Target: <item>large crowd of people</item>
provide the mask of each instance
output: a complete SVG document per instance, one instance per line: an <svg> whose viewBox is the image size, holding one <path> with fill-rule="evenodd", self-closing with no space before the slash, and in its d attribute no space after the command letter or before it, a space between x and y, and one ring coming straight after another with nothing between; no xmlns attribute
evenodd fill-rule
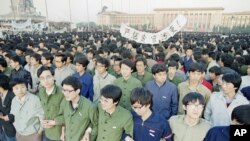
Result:
<svg viewBox="0 0 250 141"><path fill-rule="evenodd" d="M115 31L105 32L94 31L90 32L44 33L40 34L30 33L21 33L14 35L6 34L0 41L0 141L117 141L214 141L218 140L229 141L229 125L250 125L250 119L250 34L244 34L187 33L183 32L175 35L168 40L155 45L143 44L128 40Z"/></svg>

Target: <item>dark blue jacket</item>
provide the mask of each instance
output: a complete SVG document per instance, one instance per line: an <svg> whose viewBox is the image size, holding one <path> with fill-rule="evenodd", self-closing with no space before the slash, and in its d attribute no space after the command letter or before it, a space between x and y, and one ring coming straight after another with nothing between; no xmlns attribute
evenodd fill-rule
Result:
<svg viewBox="0 0 250 141"><path fill-rule="evenodd" d="M214 127L210 129L206 135L205 139L203 140L206 141L230 141L230 126L216 126L218 127Z"/></svg>

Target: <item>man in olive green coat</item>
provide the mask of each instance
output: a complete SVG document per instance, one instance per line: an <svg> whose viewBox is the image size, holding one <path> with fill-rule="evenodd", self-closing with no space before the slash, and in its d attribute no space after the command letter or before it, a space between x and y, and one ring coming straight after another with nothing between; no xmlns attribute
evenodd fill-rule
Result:
<svg viewBox="0 0 250 141"><path fill-rule="evenodd" d="M47 124L52 126L57 125L65 125L65 137L66 141L77 141L86 140L95 141L97 134L97 125L98 121L97 114L97 110L89 100L82 96L80 96L80 91L82 87L82 85L78 78L71 76L69 76L63 80L62 85L62 92L64 93L65 99L63 99L62 104L61 102L59 113L57 117L53 120L47 120ZM91 129L92 130L87 130L87 129Z"/></svg>
<svg viewBox="0 0 250 141"><path fill-rule="evenodd" d="M39 70L38 68L37 74L42 88L39 90L38 95L41 101L43 110L44 110L45 121L48 120L52 120L58 115L59 111L60 105L64 97L64 96L61 90L58 86L55 85L55 81L53 76L54 74L53 68L45 67L47 66L42 66ZM60 140L62 130L62 126L60 125L54 126L52 127L47 125L46 122L42 122L43 129L44 127L45 129L43 135L43 141Z"/></svg>

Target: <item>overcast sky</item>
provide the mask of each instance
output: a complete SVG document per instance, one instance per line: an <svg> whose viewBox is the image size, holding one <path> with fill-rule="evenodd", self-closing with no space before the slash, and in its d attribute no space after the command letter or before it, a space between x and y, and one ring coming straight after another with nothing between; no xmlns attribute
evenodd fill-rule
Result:
<svg viewBox="0 0 250 141"><path fill-rule="evenodd" d="M246 11L250 11L250 0L47 0L48 16L49 20L60 21L70 21L69 10L69 1L71 5L71 11L72 21L75 22L89 21L96 21L97 13L101 11L103 5L108 7L107 11L119 11L129 13L152 13L155 8L191 7L224 7L226 12ZM34 5L37 9L37 12L42 12L42 15L46 16L46 11L45 0L33 0ZM9 13L11 9L10 8L10 0L0 0L0 15ZM87 8L87 2L88 4L88 11Z"/></svg>

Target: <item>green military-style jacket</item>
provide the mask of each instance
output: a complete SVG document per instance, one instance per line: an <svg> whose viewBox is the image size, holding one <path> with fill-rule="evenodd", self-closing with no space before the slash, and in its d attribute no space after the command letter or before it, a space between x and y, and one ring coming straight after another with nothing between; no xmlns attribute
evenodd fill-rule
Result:
<svg viewBox="0 0 250 141"><path fill-rule="evenodd" d="M97 109L89 100L82 96L81 95L78 105L75 109L73 109L71 102L67 101L64 99L61 104L60 109L59 116L55 118L56 125L60 125L64 124L65 126L65 133L66 141L80 141L85 133L85 130L89 127L93 128L91 133L90 138L91 141L95 141L97 134L97 128L98 118Z"/></svg>
<svg viewBox="0 0 250 141"><path fill-rule="evenodd" d="M99 114L98 125L98 136L96 141L121 141L122 139L122 134L124 133L132 138L133 138L133 121L131 113L127 110L119 106L116 107L115 111L111 114L110 114L106 112L99 106L98 107Z"/></svg>
<svg viewBox="0 0 250 141"><path fill-rule="evenodd" d="M119 105L125 108L126 109L131 111L131 106L130 99L131 93L133 89L138 87L142 87L142 85L140 81L132 76L129 76L131 77L127 80L126 80L122 77L119 78L114 81L114 85L116 85L120 87L122 91L122 96L119 102Z"/></svg>
<svg viewBox="0 0 250 141"><path fill-rule="evenodd" d="M142 85L145 86L147 82L153 80L153 76L152 73L146 71L145 70L144 75L139 75L138 72L134 72L132 75L132 76L141 81Z"/></svg>
<svg viewBox="0 0 250 141"><path fill-rule="evenodd" d="M58 86L55 86L53 91L51 95L49 95L46 93L46 89L43 87L39 90L38 95L41 101L42 107L44 111L44 115L46 120L52 120L58 115L59 111L60 105L64 97L64 96L61 90ZM45 133L46 137L47 137L52 140L60 140L61 133L62 129L62 126L60 125L58 125L51 128L47 128L45 129Z"/></svg>

